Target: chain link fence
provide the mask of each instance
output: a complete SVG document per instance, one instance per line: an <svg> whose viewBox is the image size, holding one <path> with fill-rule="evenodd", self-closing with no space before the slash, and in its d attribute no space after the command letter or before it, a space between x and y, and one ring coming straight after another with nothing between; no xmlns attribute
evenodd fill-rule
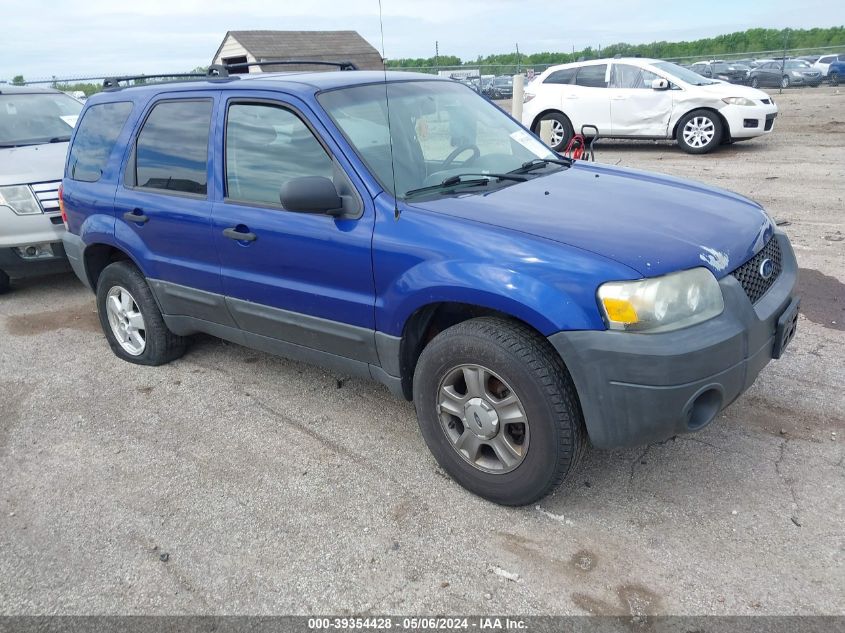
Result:
<svg viewBox="0 0 845 633"><path fill-rule="evenodd" d="M459 65L440 65L409 67L405 66L388 66L388 70L414 72L448 76L455 78L482 77L522 74L532 75L541 73L551 66L586 59L575 55L561 54L561 60L553 63L536 64L521 62L505 64L475 64L470 62ZM689 64L699 61L717 59L727 61L745 59L780 59L784 57L798 57L805 55L845 54L845 46L827 46L825 47L800 48L717 54L705 54L680 57L667 57L666 60L682 64ZM100 89L104 78L127 75L137 75L140 73L108 73L101 76L83 76L43 77L26 80L25 85L51 85L63 89L85 84L87 93ZM589 59L598 59L601 55L596 55ZM154 69L150 74L161 74ZM174 76L184 71L174 71Z"/></svg>

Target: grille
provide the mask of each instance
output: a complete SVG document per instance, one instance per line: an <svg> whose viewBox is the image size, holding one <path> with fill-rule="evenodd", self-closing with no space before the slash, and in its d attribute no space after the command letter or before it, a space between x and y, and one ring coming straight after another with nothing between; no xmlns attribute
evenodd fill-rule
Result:
<svg viewBox="0 0 845 633"><path fill-rule="evenodd" d="M38 183L30 185L30 186L43 211L49 213L59 212L58 188L62 181L54 181L50 182Z"/></svg>
<svg viewBox="0 0 845 633"><path fill-rule="evenodd" d="M767 292L777 279L782 270L781 253L777 240L772 238L754 257L734 271L732 275L739 281L750 301L754 304ZM760 273L760 265L765 259L769 259L774 263L772 275L768 279L764 279Z"/></svg>

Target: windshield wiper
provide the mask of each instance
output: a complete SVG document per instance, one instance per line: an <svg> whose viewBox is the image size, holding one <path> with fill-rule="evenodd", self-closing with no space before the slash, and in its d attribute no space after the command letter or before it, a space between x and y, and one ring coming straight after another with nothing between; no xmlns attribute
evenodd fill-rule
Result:
<svg viewBox="0 0 845 633"><path fill-rule="evenodd" d="M522 164L520 167L508 172L510 174L523 174L547 165L550 164L554 164L568 167L572 165L573 161L570 158L554 159L536 158Z"/></svg>
<svg viewBox="0 0 845 633"><path fill-rule="evenodd" d="M67 142L70 140L70 136L62 136L60 137L54 137L49 139L49 143Z"/></svg>
<svg viewBox="0 0 845 633"><path fill-rule="evenodd" d="M476 186L487 185L492 180L507 180L517 182L524 182L528 178L509 173L505 174L491 173L463 173L448 177L438 184L409 190L405 192L405 196L409 196L421 193L430 192L453 188L457 186ZM464 180L465 177L477 177L471 180Z"/></svg>

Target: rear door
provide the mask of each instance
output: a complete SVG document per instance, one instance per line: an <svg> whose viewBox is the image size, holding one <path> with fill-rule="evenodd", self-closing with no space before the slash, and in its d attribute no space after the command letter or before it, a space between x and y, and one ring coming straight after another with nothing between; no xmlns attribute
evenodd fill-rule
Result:
<svg viewBox="0 0 845 633"><path fill-rule="evenodd" d="M221 292L219 262L211 232L211 203L208 193L208 184L214 165L209 155L209 140L217 92L198 91L161 94L149 104L137 130L115 198L116 222L115 237L135 257L156 290L164 313L190 316L215 321L226 321Z"/></svg>
<svg viewBox="0 0 845 633"><path fill-rule="evenodd" d="M563 100L563 111L568 115L576 133L581 133L584 125L592 125L597 127L600 134L607 135L611 133L610 98L608 89L610 68L608 64L591 64L578 67L574 83L566 93Z"/></svg>
<svg viewBox="0 0 845 633"><path fill-rule="evenodd" d="M611 127L613 136L667 137L669 133L669 124L674 100L673 90L656 90L652 88L652 82L659 77L654 73L630 64L613 63L611 85L607 90L610 96L611 112Z"/></svg>
<svg viewBox="0 0 845 633"><path fill-rule="evenodd" d="M222 283L229 309L239 327L252 335L277 340L364 362L377 363L374 350L374 287L371 254L374 213L371 199L357 192L366 191L323 127L310 114L309 106L295 98L273 93L250 93L230 96L218 114L223 176L213 214L214 238L222 268ZM281 206L279 194L281 186L292 178L320 176L331 179L339 193L357 210L357 218L339 218ZM238 239L239 234L251 234L249 241Z"/></svg>

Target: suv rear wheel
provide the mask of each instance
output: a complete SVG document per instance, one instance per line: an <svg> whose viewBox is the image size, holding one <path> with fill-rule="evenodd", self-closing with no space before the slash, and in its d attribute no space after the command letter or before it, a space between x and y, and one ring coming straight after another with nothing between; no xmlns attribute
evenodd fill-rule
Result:
<svg viewBox="0 0 845 633"><path fill-rule="evenodd" d="M470 320L451 327L435 337L423 351L414 374L414 399L422 435L437 461L458 483L479 496L503 505L522 505L532 503L552 490L575 468L586 447L586 433L574 386L565 367L548 342L524 325L498 318L485 317Z"/></svg>
<svg viewBox="0 0 845 633"><path fill-rule="evenodd" d="M718 115L708 110L694 110L681 118L677 127L676 138L679 145L685 152L693 154L703 154L712 150L720 144L723 136L723 125Z"/></svg>
<svg viewBox="0 0 845 633"><path fill-rule="evenodd" d="M97 305L100 322L111 349L119 357L131 363L154 366L165 364L183 355L186 347L186 339L172 333L165 324L157 304L147 283L140 271L131 262L121 261L108 265L100 275L97 285Z"/></svg>
<svg viewBox="0 0 845 633"><path fill-rule="evenodd" d="M552 149L559 152L564 150L574 134L573 127L567 116L559 112L553 112L543 115L536 123L533 132L540 137L542 121L551 121L551 139L549 144Z"/></svg>

